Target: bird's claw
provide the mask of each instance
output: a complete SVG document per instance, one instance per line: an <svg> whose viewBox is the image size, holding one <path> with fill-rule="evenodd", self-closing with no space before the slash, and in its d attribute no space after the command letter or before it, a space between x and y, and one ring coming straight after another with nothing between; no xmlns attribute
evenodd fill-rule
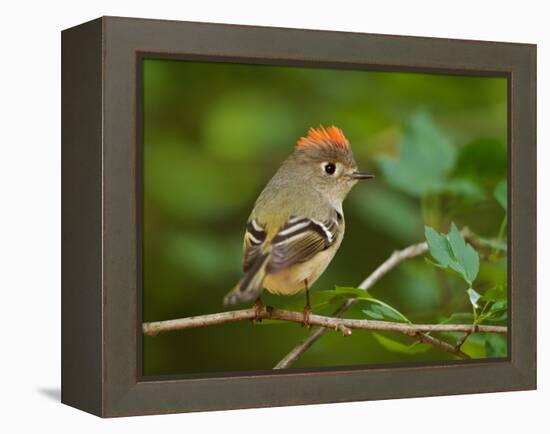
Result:
<svg viewBox="0 0 550 434"><path fill-rule="evenodd" d="M260 298L259 298L255 301L254 306L254 310L255 314L253 319L251 320L254 325L257 322L261 322L262 320L262 313L264 309L264 305Z"/></svg>

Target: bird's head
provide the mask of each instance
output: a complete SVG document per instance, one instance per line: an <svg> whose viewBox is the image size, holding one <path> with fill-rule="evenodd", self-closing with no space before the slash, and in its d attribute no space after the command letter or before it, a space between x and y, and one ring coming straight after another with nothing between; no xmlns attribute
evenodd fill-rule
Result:
<svg viewBox="0 0 550 434"><path fill-rule="evenodd" d="M328 195L332 200L342 202L351 189L359 180L370 179L375 177L369 173L358 171L349 142L339 128L332 126L326 128L322 126L318 128L311 128L306 136L299 139L291 156L296 169L303 177L302 182L312 183L315 188L322 193Z"/></svg>

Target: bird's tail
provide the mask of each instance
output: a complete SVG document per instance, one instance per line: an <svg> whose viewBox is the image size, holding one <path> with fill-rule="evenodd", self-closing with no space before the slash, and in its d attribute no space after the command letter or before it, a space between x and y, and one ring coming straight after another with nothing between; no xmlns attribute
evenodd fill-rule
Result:
<svg viewBox="0 0 550 434"><path fill-rule="evenodd" d="M265 276L267 263L269 262L270 253L268 252L263 254L256 260L252 266L244 275L233 289L224 297L224 305L232 305L241 303L245 303L256 300L264 287L262 287Z"/></svg>

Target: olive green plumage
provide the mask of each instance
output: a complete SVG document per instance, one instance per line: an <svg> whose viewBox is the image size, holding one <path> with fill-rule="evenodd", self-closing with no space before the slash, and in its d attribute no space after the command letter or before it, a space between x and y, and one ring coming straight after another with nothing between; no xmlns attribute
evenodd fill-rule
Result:
<svg viewBox="0 0 550 434"><path fill-rule="evenodd" d="M263 288L275 294L288 295L294 294L313 284L326 268L339 248L345 232L345 225L342 204L348 193L358 180L371 178L372 175L358 172L349 143L340 130L335 127L323 128L309 130L308 135L299 140L293 152L284 162L260 194L248 219L244 240L243 253L245 274L223 301L227 304L245 303L257 299Z"/></svg>

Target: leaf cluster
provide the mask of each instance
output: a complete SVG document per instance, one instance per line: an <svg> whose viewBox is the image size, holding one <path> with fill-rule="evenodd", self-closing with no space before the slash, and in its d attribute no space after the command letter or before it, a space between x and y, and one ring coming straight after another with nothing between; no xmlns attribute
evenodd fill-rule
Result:
<svg viewBox="0 0 550 434"><path fill-rule="evenodd" d="M479 256L472 246L466 242L454 223L452 222L449 234L443 234L439 233L429 226L425 226L425 234L432 257L438 262L433 264L443 269L450 268L456 272L471 286L479 271Z"/></svg>

